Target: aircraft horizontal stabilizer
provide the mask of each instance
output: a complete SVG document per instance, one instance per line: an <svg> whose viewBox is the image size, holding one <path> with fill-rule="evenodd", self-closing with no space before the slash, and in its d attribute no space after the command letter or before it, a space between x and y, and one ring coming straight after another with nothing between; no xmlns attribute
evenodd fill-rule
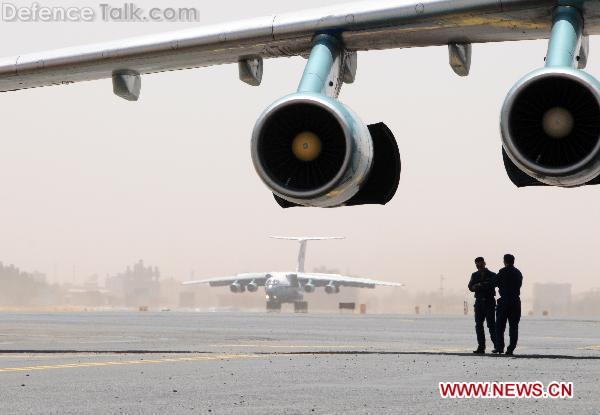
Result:
<svg viewBox="0 0 600 415"><path fill-rule="evenodd" d="M275 236L271 236L269 237L273 239L286 240L292 240L301 242L304 241L327 240L336 240L345 239L345 237L331 236L333 237L293 237Z"/></svg>

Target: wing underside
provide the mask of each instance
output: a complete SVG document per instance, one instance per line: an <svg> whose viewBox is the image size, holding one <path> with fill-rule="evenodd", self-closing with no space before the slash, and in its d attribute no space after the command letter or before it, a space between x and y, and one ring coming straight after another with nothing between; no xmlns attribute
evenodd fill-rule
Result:
<svg viewBox="0 0 600 415"><path fill-rule="evenodd" d="M373 0L367 2L355 3L211 26L155 35L0 59L0 91L6 91L108 78L116 72L127 71L144 74L231 63L248 58L270 58L306 55L310 49L313 36L317 33L338 33L349 51L432 46L453 43L470 43L511 41L544 38L549 37L552 10L559 0L431 0L418 2L402 0ZM583 9L586 36L600 33L600 1L582 0L577 2Z"/></svg>
<svg viewBox="0 0 600 415"><path fill-rule="evenodd" d="M267 278L263 272L259 274L242 274L235 276L227 277L223 277L208 279L189 281L184 282L183 285L207 284L213 287L227 286L236 282L242 285L246 285L253 282L259 286L264 286Z"/></svg>
<svg viewBox="0 0 600 415"><path fill-rule="evenodd" d="M298 280L302 285L310 282L317 287L323 287L332 283L338 286L354 287L359 288L374 288L377 286L402 287L404 284L391 282L381 281L365 278L359 278L346 276L335 274L305 273L298 273Z"/></svg>

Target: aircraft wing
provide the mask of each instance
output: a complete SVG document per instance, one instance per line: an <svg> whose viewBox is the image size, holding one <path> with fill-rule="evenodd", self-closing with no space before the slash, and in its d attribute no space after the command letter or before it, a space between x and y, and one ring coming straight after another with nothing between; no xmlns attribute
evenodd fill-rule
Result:
<svg viewBox="0 0 600 415"><path fill-rule="evenodd" d="M0 59L0 91L6 91L108 78L120 73L136 75L238 62L249 62L253 59L305 55L310 51L313 36L318 33L337 33L348 51L416 47L465 43L509 41L544 38L549 38L553 7L569 2L553 0L370 0L357 3L339 5L185 30L71 48L27 54ZM596 0L576 0L585 18L584 35L600 34L600 3Z"/></svg>
<svg viewBox="0 0 600 415"><path fill-rule="evenodd" d="M401 287L405 284L381 281L365 278L358 278L334 274L308 273L297 273L298 279L301 284L305 284L310 282L317 287L323 287L333 282L338 286L342 286L362 288L374 288L378 286Z"/></svg>
<svg viewBox="0 0 600 415"><path fill-rule="evenodd" d="M208 284L212 287L227 286L233 283L237 282L242 285L246 285L253 281L259 286L264 286L267 279L266 273L247 273L245 274L240 274L235 276L227 277L223 277L183 282L183 285Z"/></svg>

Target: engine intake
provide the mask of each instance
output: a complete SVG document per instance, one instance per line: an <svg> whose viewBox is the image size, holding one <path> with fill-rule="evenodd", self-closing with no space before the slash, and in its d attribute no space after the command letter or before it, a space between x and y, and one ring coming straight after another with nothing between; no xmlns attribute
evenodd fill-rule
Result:
<svg viewBox="0 0 600 415"><path fill-rule="evenodd" d="M509 93L502 109L501 122L503 146L507 156L516 167L542 184L567 187L572 187L587 184L600 175L600 86L594 78L584 72L569 68L544 68L531 73L517 83ZM509 170L511 166L507 165L507 171L517 186L533 185L527 180L522 180Z"/></svg>
<svg viewBox="0 0 600 415"><path fill-rule="evenodd" d="M245 286L237 282L235 282L230 285L230 291L233 293L243 293L245 290Z"/></svg>
<svg viewBox="0 0 600 415"><path fill-rule="evenodd" d="M331 282L325 286L325 292L328 294L336 294L340 292L340 289L338 285L333 282Z"/></svg>
<svg viewBox="0 0 600 415"><path fill-rule="evenodd" d="M334 99L315 93L296 93L276 101L261 116L257 122L252 135L252 156L255 168L263 181L273 192L281 207L305 206L328 207L364 204L386 204L392 199L397 189L400 175L400 157L397 145L392 133L383 123L367 127L350 109Z"/></svg>
<svg viewBox="0 0 600 415"><path fill-rule="evenodd" d="M307 282L303 287L304 291L307 293L312 293L315 291L316 287L312 282Z"/></svg>

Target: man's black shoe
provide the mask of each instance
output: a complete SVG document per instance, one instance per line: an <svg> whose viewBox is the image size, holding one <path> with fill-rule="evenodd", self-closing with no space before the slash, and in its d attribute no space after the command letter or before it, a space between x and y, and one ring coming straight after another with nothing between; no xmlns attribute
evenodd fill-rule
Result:
<svg viewBox="0 0 600 415"><path fill-rule="evenodd" d="M472 352L475 354L485 354L485 348L479 347L477 349Z"/></svg>
<svg viewBox="0 0 600 415"><path fill-rule="evenodd" d="M502 354L505 352L502 350L493 349L492 352L494 354Z"/></svg>
<svg viewBox="0 0 600 415"><path fill-rule="evenodd" d="M506 351L505 355L509 355L510 356L514 355L514 349L510 349L510 348Z"/></svg>

